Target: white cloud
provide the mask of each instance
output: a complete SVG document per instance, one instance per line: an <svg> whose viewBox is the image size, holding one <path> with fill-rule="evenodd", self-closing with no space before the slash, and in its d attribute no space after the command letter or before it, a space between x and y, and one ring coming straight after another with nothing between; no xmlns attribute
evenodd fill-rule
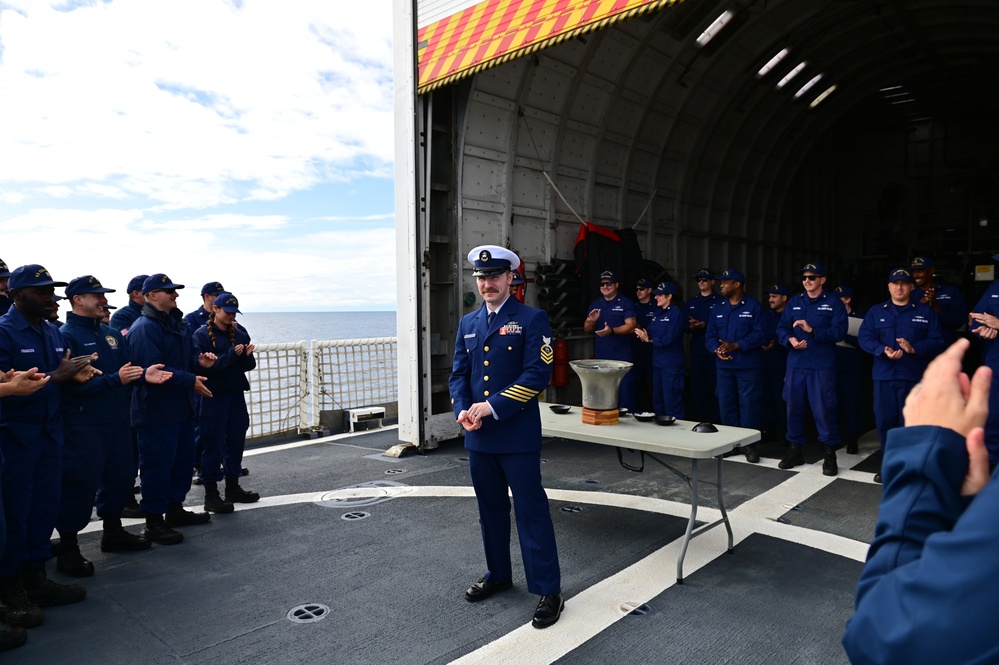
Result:
<svg viewBox="0 0 999 665"><path fill-rule="evenodd" d="M349 179L355 170L390 176L392 156L391 0L358 3L291 0L247 0L238 6L219 0L118 0L59 11L64 2L23 2L15 10L0 10L0 98L17 102L0 105L0 182L48 185L103 184L179 207L212 205L250 196L269 200L331 178Z"/></svg>

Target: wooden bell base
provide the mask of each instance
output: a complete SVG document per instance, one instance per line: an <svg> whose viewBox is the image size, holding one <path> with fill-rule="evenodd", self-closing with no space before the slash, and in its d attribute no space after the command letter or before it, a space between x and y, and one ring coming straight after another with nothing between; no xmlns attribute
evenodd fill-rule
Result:
<svg viewBox="0 0 999 665"><path fill-rule="evenodd" d="M582 407L582 423L592 425L616 425L619 421L619 409L605 410L598 410Z"/></svg>

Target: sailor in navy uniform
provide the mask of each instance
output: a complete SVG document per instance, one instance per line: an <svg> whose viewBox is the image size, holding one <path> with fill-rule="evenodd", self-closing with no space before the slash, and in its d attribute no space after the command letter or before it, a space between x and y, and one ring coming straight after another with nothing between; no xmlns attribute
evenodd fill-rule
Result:
<svg viewBox="0 0 999 665"><path fill-rule="evenodd" d="M0 315L5 314L10 307L12 303L9 297L8 290L8 281L10 276L10 272L6 263L0 258Z"/></svg>
<svg viewBox="0 0 999 665"><path fill-rule="evenodd" d="M220 282L214 281L203 285L201 292L201 296L203 300L203 304L195 310L185 315L183 319L186 332L190 337L200 328L208 323L211 314L213 310L214 302L219 295L226 291Z"/></svg>
<svg viewBox="0 0 999 665"><path fill-rule="evenodd" d="M722 424L752 429L760 429L763 388L762 377L763 357L761 348L766 342L765 315L761 303L744 292L746 277L741 271L729 268L720 275L722 300L712 308L705 336L705 345L716 357L716 389ZM754 443L741 447L748 462L758 463L760 459Z"/></svg>
<svg viewBox="0 0 999 665"><path fill-rule="evenodd" d="M969 316L970 320L969 331L980 338L984 346L982 363L993 370L991 389L989 396L989 413L985 429L990 466L995 467L999 462L999 281L994 281L984 293ZM999 254L994 254L991 259L999 263Z"/></svg>
<svg viewBox="0 0 999 665"><path fill-rule="evenodd" d="M837 380L837 391L841 424L841 440L845 441L847 454L857 454L859 450L859 437L866 431L865 418L865 395L869 395L870 391L866 385L869 374L867 360L860 348L857 337L849 333L849 321L846 339L836 343L835 356ZM854 289L848 285L839 285L834 292L840 299L847 311L848 319L857 319L856 325L863 321L864 315L856 309L856 301Z"/></svg>
<svg viewBox="0 0 999 665"><path fill-rule="evenodd" d="M551 345L551 329L545 312L522 304L510 296L512 272L521 263L515 253L500 247L487 245L475 248L467 255L485 305L461 319L456 338L453 368L449 384L456 421L465 429L465 446L469 452L470 473L477 500L488 573L466 590L465 600L475 602L512 587L509 486L512 493L528 591L541 596L531 624L536 628L545 628L557 622L564 606L554 530L540 472L541 423L537 396L549 385L554 354Z"/></svg>
<svg viewBox="0 0 999 665"><path fill-rule="evenodd" d="M133 323L138 319L141 314L142 308L145 302L142 290L143 285L148 276L143 274L133 277L129 282L126 289L129 297L129 301L126 306L122 308L113 315L108 325L117 330L124 336Z"/></svg>
<svg viewBox="0 0 999 665"><path fill-rule="evenodd" d="M711 268L703 268L696 273L696 280L699 293L687 300L690 364L689 372L690 406L688 415L691 419L719 422L720 414L716 394L716 360L714 354L707 349L705 342L706 327L713 307L722 302L722 298L714 290L715 274Z"/></svg>
<svg viewBox="0 0 999 665"><path fill-rule="evenodd" d="M962 292L958 287L938 281L936 277L936 268L931 258L918 256L911 260L910 269L915 285L912 296L913 302L928 304L937 315L947 344L951 344L960 335L960 331L968 322L968 309Z"/></svg>
<svg viewBox="0 0 999 665"><path fill-rule="evenodd" d="M891 299L868 310L858 333L859 346L874 357L873 368L875 418L879 436L881 451L886 445L888 430L903 426L903 407L910 392L920 380L930 361L947 346L936 314L928 304L918 302L914 297L914 279L908 270L900 268L890 272L888 284ZM880 471L875 477L876 482L881 482Z"/></svg>
<svg viewBox="0 0 999 665"><path fill-rule="evenodd" d="M805 442L805 415L810 410L815 422L819 440L825 448L823 475L833 476L838 474L836 451L840 444L834 345L845 338L848 329L846 309L835 293L825 290L826 272L821 263L808 263L800 270L804 291L789 300L777 328L778 342L789 349L784 395L788 407L787 412L788 425L787 440L791 445L787 454L778 466L783 470L804 464L802 448Z"/></svg>

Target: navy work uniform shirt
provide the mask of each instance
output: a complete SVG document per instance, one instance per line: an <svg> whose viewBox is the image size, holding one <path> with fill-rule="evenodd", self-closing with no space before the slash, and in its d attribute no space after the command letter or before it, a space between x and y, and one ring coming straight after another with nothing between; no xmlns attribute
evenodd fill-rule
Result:
<svg viewBox="0 0 999 665"><path fill-rule="evenodd" d="M96 319L68 312L66 323L60 328L74 356L98 353L98 359L91 364L103 373L82 384L67 380L62 385L62 410L68 424L75 425L107 424L128 421L131 395L130 387L122 384L118 371L129 361L122 334L110 327L102 324Z"/></svg>
<svg viewBox="0 0 999 665"><path fill-rule="evenodd" d="M718 294L713 292L707 296L699 294L689 299L686 304L688 317L708 324L712 309L724 299ZM709 356L713 353L707 349L705 342L706 329L690 330L690 355L695 356Z"/></svg>
<svg viewBox="0 0 999 665"><path fill-rule="evenodd" d="M937 306L934 311L937 315L946 340L948 344L957 339L957 331L967 324L968 312L964 296L960 289L954 286L937 282L934 287L934 299ZM926 293L917 285L910 296L913 301L919 303Z"/></svg>
<svg viewBox="0 0 999 665"><path fill-rule="evenodd" d="M183 317L183 321L186 331L189 336L193 336L196 331L208 323L210 316L210 312L205 310L204 306L199 306L196 310Z"/></svg>
<svg viewBox="0 0 999 665"><path fill-rule="evenodd" d="M848 328L846 308L836 294L824 289L819 296L812 300L804 290L789 299L777 328L778 342L789 349L788 368L811 369L833 369L835 365L835 344L845 339ZM808 342L806 349L794 349L787 340L791 337ZM792 327L795 320L804 320L814 329L810 334L800 327Z"/></svg>
<svg viewBox="0 0 999 665"><path fill-rule="evenodd" d="M142 305L130 300L127 305L117 310L111 317L108 325L124 335L141 314Z"/></svg>
<svg viewBox="0 0 999 665"><path fill-rule="evenodd" d="M194 418L196 411L195 374L191 371L197 364L189 336L184 330L178 309L167 314L146 303L141 316L133 325L126 338L130 355L135 364L144 367L162 363L165 371L173 372L172 377L162 384L150 384L140 379L133 390L131 405L131 423L133 427L183 423Z"/></svg>
<svg viewBox="0 0 999 665"><path fill-rule="evenodd" d="M604 329L605 323L612 328L617 328L625 324L627 318L637 318L634 302L623 296L619 295L609 301L604 298L597 299L589 306L588 311L599 309L601 313L596 325L596 330ZM622 335L612 334L605 336L595 336L594 356L598 359L605 359L631 362L633 361L631 335Z"/></svg>
<svg viewBox="0 0 999 665"><path fill-rule="evenodd" d="M648 328L648 332L651 343L645 345L653 347L653 366L659 370L683 373L685 366L685 361L683 343L683 334L686 328L686 319L683 311L678 306L670 304L665 308L656 308L657 314Z"/></svg>
<svg viewBox="0 0 999 665"><path fill-rule="evenodd" d="M907 305L895 305L890 300L869 310L861 325L858 337L861 349L874 356L873 379L878 381L895 380L919 381L930 361L946 347L946 341L943 336L937 316L930 306L910 299ZM906 339L913 347L915 354L904 353L900 360L891 360L884 355L885 347L895 350L899 349L898 338Z"/></svg>
<svg viewBox="0 0 999 665"><path fill-rule="evenodd" d="M763 360L761 346L767 342L763 307L760 302L745 294L741 300L734 305L726 298L715 304L709 317L705 337L705 348L713 355L721 345L720 340L737 343L740 348L730 354L731 360L717 359L718 367L729 369L753 369L762 367Z"/></svg>
<svg viewBox="0 0 999 665"><path fill-rule="evenodd" d="M11 307L0 319L0 371L25 371L36 366L40 372L48 374L56 370L64 357L67 346L66 340L56 326L44 320L37 326L32 325L16 307ZM60 385L49 381L45 387L28 396L9 396L0 398L0 426L18 430L20 438L27 440L44 429L58 428L58 438L62 440L62 421L60 411Z"/></svg>
<svg viewBox="0 0 999 665"><path fill-rule="evenodd" d="M256 365L255 355L245 353L238 355L233 350L233 346L251 344L251 339L245 328L233 322L235 330L234 340L231 344L227 333L213 324L203 326L194 333L193 340L195 353L214 353L218 358L211 368L200 370L206 378L205 386L214 394L234 394L248 391L250 386L245 372L255 369ZM213 345L208 326L211 325L215 341Z"/></svg>

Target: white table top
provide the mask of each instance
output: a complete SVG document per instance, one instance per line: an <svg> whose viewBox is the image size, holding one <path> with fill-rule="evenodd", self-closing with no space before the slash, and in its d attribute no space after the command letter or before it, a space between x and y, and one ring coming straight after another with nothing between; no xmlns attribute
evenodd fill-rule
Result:
<svg viewBox="0 0 999 665"><path fill-rule="evenodd" d="M557 414L551 411L548 403L541 403L542 435L644 451L652 453L698 459L708 459L728 452L737 446L753 443L760 440L759 430L718 425L718 433L700 433L691 431L696 422L679 420L671 426L661 426L654 422L640 422L630 415L620 418L618 425L590 425L582 423L582 407L573 406L568 414Z"/></svg>

